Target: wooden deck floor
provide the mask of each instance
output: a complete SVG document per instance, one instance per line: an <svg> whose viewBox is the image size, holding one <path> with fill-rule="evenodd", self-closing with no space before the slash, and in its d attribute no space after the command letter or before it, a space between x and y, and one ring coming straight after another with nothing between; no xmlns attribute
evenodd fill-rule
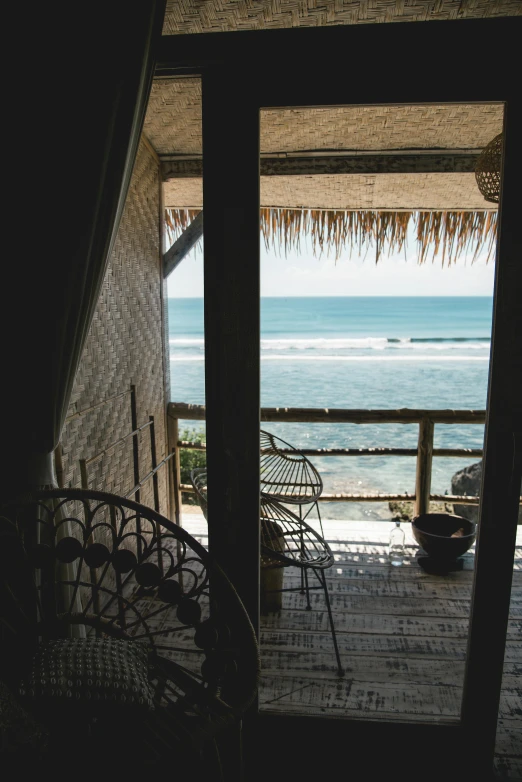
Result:
<svg viewBox="0 0 522 782"><path fill-rule="evenodd" d="M402 567L391 567L385 558L391 523L373 522L323 521L325 534L335 555L335 565L326 572L345 677L338 678L323 591L312 592L312 610L307 612L305 597L298 592L284 593L282 611L262 617L261 648L262 672L260 704L261 710L356 718L443 721L458 720L464 672L474 553L467 554L464 570L444 576L429 575L420 568L415 558L417 547L406 524L407 557ZM500 779L522 780L522 528L519 528L497 739L496 767ZM199 514L185 514L182 525L206 546L207 542L206 522ZM299 587L299 570L291 568L284 570L284 587Z"/></svg>

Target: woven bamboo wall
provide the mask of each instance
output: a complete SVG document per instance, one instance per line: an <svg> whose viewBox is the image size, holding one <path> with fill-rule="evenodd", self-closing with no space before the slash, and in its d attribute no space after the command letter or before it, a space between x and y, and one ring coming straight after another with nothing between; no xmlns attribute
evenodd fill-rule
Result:
<svg viewBox="0 0 522 782"><path fill-rule="evenodd" d="M319 150L373 151L418 149L445 150L461 149L482 150L502 129L503 107L497 104L483 105L460 104L456 105L327 107L319 108L263 109L260 118L260 153L273 153ZM144 126L145 133L159 155L202 155L201 79L186 79L156 79L153 84Z"/></svg>
<svg viewBox="0 0 522 782"><path fill-rule="evenodd" d="M425 173L427 174L329 175L260 176L260 195L262 207L329 209L378 210L496 210L496 205L486 201L478 189L474 173ZM203 205L203 179L191 178L171 179L165 183L165 205L172 208L201 209Z"/></svg>
<svg viewBox="0 0 522 782"><path fill-rule="evenodd" d="M345 24L355 24L434 21L479 18L490 18L520 15L522 11L520 0L255 0L167 0L163 34L189 34L193 33L326 26Z"/></svg>
<svg viewBox="0 0 522 782"><path fill-rule="evenodd" d="M166 455L165 404L163 325L164 320L163 287L160 265L160 243L159 230L160 196L159 164L143 142L139 150L124 212L96 311L75 383L69 415L85 409L136 385L138 426L145 423L151 414L155 417L157 461ZM64 486L80 487L79 460L91 458L131 431L130 398L128 394L64 425L62 439L64 475ZM125 444L91 465L88 472L90 488L124 494L135 485L132 456L132 437ZM144 477L151 467L149 432L147 428L140 436L140 476ZM167 480L166 467L159 470L159 481L161 512L167 512ZM153 506L152 480L141 491L140 502Z"/></svg>

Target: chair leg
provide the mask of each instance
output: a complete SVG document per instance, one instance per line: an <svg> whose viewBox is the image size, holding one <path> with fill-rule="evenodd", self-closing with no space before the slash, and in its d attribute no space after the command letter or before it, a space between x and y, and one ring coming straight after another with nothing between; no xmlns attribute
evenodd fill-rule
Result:
<svg viewBox="0 0 522 782"><path fill-rule="evenodd" d="M308 586L307 579L305 576L305 569L301 569L301 594L307 594L307 599L309 604ZM300 534L301 542L301 555L304 556L304 546L303 535L302 530ZM299 514L301 518L301 507L299 507ZM311 606L306 606L309 608Z"/></svg>
<svg viewBox="0 0 522 782"><path fill-rule="evenodd" d="M324 534L322 520L319 507L319 504L316 500L316 505L319 522L321 534L321 536L324 540Z"/></svg>
<svg viewBox="0 0 522 782"><path fill-rule="evenodd" d="M312 608L310 600L309 588L308 577L308 573L306 568L302 568L302 579L304 576L305 591L307 599L306 611L307 610L311 610Z"/></svg>
<svg viewBox="0 0 522 782"><path fill-rule="evenodd" d="M325 573L321 570L314 569L314 572L320 583L324 592L326 604L330 625L334 647L338 668L338 676L343 677L345 672L342 667L340 657L335 630L334 622L331 607Z"/></svg>

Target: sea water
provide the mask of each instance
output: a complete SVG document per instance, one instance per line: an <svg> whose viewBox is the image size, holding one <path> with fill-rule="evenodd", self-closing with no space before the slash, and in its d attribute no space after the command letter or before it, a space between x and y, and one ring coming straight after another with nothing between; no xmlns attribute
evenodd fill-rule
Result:
<svg viewBox="0 0 522 782"><path fill-rule="evenodd" d="M283 297L261 299L261 404L266 407L484 409L486 405L492 314L492 298L488 297ZM168 299L171 400L199 404L205 403L203 299ZM372 457L319 457L312 459L322 475L325 492L361 492L414 493L415 486L415 459L407 457ZM401 424L356 425L352 424L269 423L264 427L296 446L314 448L417 447L418 425ZM478 448L483 446L484 427L480 425L440 425L435 426L435 447ZM387 503L330 503L321 506L324 518L391 518ZM433 463L432 493L451 493L451 476L458 470L478 460L454 458L435 458ZM200 429L202 423L180 422L182 428Z"/></svg>

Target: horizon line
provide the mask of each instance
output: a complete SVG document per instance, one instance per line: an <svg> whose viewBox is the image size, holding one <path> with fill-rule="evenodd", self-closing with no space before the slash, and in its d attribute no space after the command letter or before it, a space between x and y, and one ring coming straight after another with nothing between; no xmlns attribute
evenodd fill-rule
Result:
<svg viewBox="0 0 522 782"><path fill-rule="evenodd" d="M493 293L489 294L447 294L443 295L437 294L359 294L352 295L326 294L320 295L310 294L298 295L294 294L284 295L260 295L260 299L267 298L279 298L283 299L294 298L486 298L493 299ZM204 299L204 296L172 296L168 295L167 299Z"/></svg>

